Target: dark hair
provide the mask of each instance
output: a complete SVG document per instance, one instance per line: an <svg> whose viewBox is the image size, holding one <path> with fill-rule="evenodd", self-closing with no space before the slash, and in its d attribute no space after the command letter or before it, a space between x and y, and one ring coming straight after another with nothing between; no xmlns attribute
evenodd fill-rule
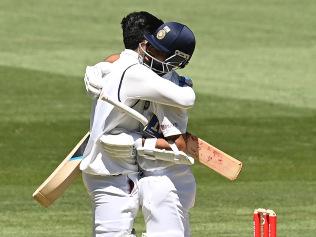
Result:
<svg viewBox="0 0 316 237"><path fill-rule="evenodd" d="M134 50L137 49L138 45L145 39L144 36L145 33L149 33L153 34L159 26L163 24L163 21L159 19L153 15L149 13L144 11L139 11L141 12L133 12L124 17L121 22L121 26L123 31L123 41L126 49L130 49Z"/></svg>

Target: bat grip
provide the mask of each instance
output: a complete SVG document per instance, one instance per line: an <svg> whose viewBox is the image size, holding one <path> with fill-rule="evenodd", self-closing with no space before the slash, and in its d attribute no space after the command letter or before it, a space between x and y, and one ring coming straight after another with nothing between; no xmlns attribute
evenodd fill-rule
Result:
<svg viewBox="0 0 316 237"><path fill-rule="evenodd" d="M141 123L145 126L149 123L148 122L147 118L137 111L128 106L121 102L114 100L113 100L107 96L102 93L101 94L99 98L100 99L109 103L120 110L121 111L127 114Z"/></svg>

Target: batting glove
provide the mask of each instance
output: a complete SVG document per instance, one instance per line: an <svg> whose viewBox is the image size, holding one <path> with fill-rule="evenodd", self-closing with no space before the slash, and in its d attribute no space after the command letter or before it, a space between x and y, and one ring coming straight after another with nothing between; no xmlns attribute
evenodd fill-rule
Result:
<svg viewBox="0 0 316 237"><path fill-rule="evenodd" d="M86 69L84 80L86 90L89 95L95 98L99 97L100 94L102 90L103 84L103 79L106 75L110 73L112 69L112 64L107 62L101 62L93 66L87 66Z"/></svg>

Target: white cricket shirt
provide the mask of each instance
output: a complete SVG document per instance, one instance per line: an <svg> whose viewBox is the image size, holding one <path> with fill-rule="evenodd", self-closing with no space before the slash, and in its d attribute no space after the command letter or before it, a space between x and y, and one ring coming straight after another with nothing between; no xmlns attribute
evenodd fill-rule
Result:
<svg viewBox="0 0 316 237"><path fill-rule="evenodd" d="M162 78L145 66L139 63L138 55L135 51L129 50L125 50L120 54L120 58L111 65L111 72L104 77L103 85L103 89L110 98L118 100L135 109L140 112L143 112L145 100L176 107L183 108L188 108L193 106L195 99L194 91L189 87L181 87L167 80ZM90 138L84 154L84 158L81 163L80 168L83 172L89 173L95 175L115 175L136 172L138 168L134 159L128 158L122 160L112 158L104 152L101 145L98 140L103 134L110 134L113 130L122 129L129 132L138 132L140 123L134 119L116 109L111 105L103 101L97 100L92 108L91 117L91 121Z"/></svg>

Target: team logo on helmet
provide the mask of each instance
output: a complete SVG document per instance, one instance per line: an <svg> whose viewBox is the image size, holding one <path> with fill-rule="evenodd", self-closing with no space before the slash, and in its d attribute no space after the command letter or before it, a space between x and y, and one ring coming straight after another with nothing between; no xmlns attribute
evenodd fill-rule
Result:
<svg viewBox="0 0 316 237"><path fill-rule="evenodd" d="M171 29L167 26L166 25L163 29L159 30L156 36L157 39L162 40L170 30Z"/></svg>
<svg viewBox="0 0 316 237"><path fill-rule="evenodd" d="M156 36L158 40L159 39L160 40L164 38L166 34L166 32L163 28L162 30L159 30Z"/></svg>

